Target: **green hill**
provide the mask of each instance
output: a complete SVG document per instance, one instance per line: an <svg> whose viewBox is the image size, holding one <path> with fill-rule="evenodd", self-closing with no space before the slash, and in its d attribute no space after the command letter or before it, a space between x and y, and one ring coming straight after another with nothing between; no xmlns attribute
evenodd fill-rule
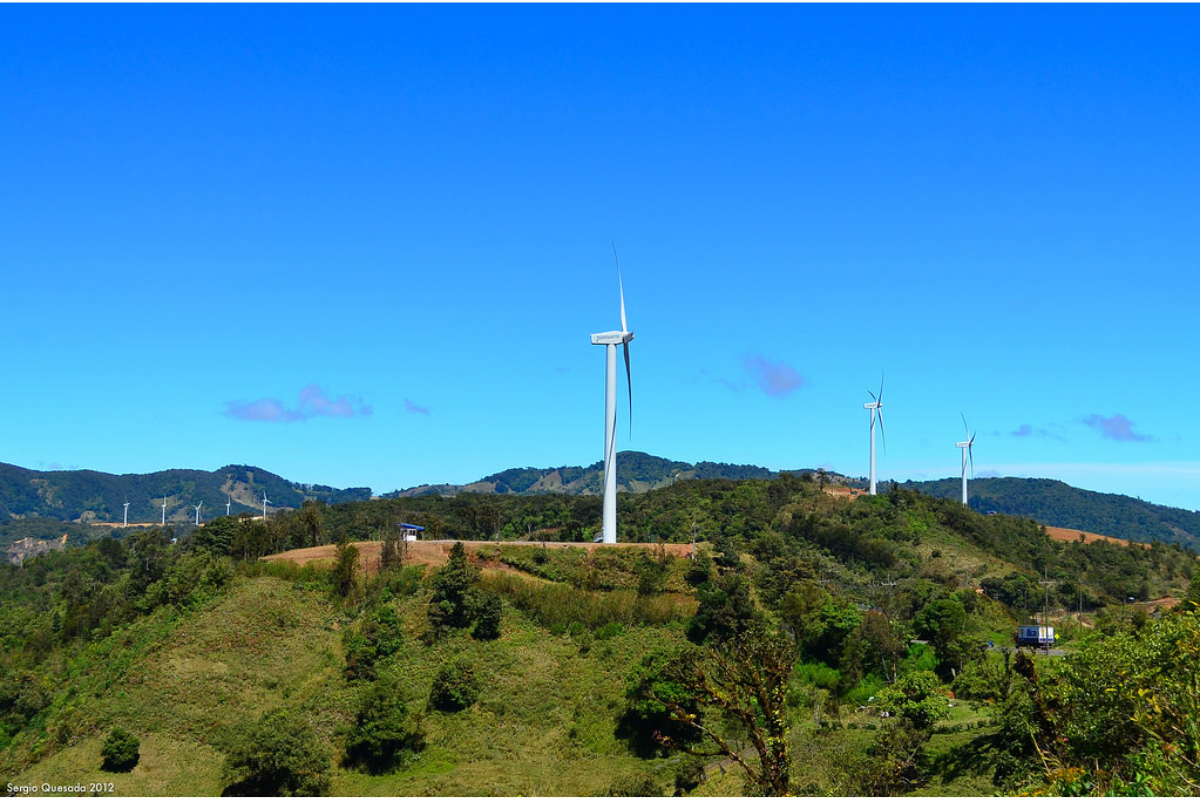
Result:
<svg viewBox="0 0 1200 800"><path fill-rule="evenodd" d="M146 474L115 475L89 470L37 471L0 463L0 520L39 517L88 523L122 523L123 503L129 501L129 523L155 523L161 521L163 498L167 504L167 522L185 523L195 519L194 505L203 502L202 515L207 518L225 513L227 501L232 503L231 514L261 510L261 497L264 490L275 508L298 508L307 499L335 502L370 499L370 489L337 490L331 487L297 484L262 469L244 465L231 465L209 472L199 470L175 469Z"/></svg>
<svg viewBox="0 0 1200 800"><path fill-rule="evenodd" d="M220 517L170 543L166 532L150 526L0 568L0 771L13 786L111 783L117 795L275 794L285 788L255 782L285 778L253 771L264 758L306 773L316 791L349 796L762 794L729 757L687 758L669 744L690 739L661 703L681 701L707 729L756 764L747 727L771 718L783 725L792 791L802 794L985 794L1037 787L1042 761L1005 727L1027 717L1021 679L985 643L1010 641L1014 627L1047 604L1064 646L1086 648L1088 637L1118 637L1155 626L1148 616L1158 598L1185 594L1196 558L1176 544L1137 548L1052 541L1029 519L983 513L899 487L879 497L833 498L806 476L768 480L695 479L619 498L623 542L675 542L678 547L541 547L540 539L589 541L599 522L599 497L540 494L429 496L342 503L312 502L263 520ZM429 560L442 544L426 541L383 560L395 521L420 523L431 536L500 540L473 546L471 559ZM773 694L752 683L765 661L736 659L740 642L772 642L786 662ZM128 773L101 770L103 744L118 727L139 741L139 761ZM259 555L357 539L365 557L332 548L324 566L258 559ZM734 688L706 699L689 681L706 669ZM893 705L891 683L919 694Z"/></svg>
<svg viewBox="0 0 1200 800"><path fill-rule="evenodd" d="M1200 513L1158 505L1122 495L1101 493L1076 488L1058 480L1009 478L980 478L970 481L969 499L971 508L985 514L992 513L1028 516L1046 525L1070 528L1140 542L1177 542L1200 552ZM901 485L941 498L961 498L961 479L946 479L938 481L910 482Z"/></svg>

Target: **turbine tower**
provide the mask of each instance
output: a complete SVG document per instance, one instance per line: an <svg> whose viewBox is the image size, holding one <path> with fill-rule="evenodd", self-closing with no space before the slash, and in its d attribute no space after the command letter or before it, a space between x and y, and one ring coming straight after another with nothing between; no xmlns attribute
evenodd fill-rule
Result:
<svg viewBox="0 0 1200 800"><path fill-rule="evenodd" d="M267 498L264 489L263 496L263 520L265 523L267 516L267 506L270 502Z"/></svg>
<svg viewBox="0 0 1200 800"><path fill-rule="evenodd" d="M876 495L876 463L875 428L877 416L884 445L886 449L886 438L883 427L882 416L882 400L883 378L881 374L881 383L878 396L868 390L873 402L864 404L863 408L871 410L870 425L870 456L869 479L869 495Z"/></svg>
<svg viewBox="0 0 1200 800"><path fill-rule="evenodd" d="M196 520L195 524L199 527L200 521L200 511L203 501L202 501L195 507L196 515Z"/></svg>
<svg viewBox="0 0 1200 800"><path fill-rule="evenodd" d="M623 295L623 289L618 260L617 266L622 330L591 334L591 344L606 346L604 490L602 533L602 543L616 544L616 388L617 380L616 361L616 348L618 344L623 345L630 407L630 429L632 418L632 400L629 343L635 336L628 330ZM617 257L614 243L614 260Z"/></svg>
<svg viewBox="0 0 1200 800"><path fill-rule="evenodd" d="M964 414L963 416L960 411L964 424L964 429L967 434L966 441L955 443L962 453L962 502L964 506L968 506L968 477L967 473L968 459L970 459L971 473L973 478L973 455L972 451L975 434L970 434Z"/></svg>
<svg viewBox="0 0 1200 800"><path fill-rule="evenodd" d="M122 527L127 527L128 509L130 504L127 500L123 503L124 507L123 523Z"/></svg>
<svg viewBox="0 0 1200 800"><path fill-rule="evenodd" d="M230 515L231 501L231 493L227 493L227 516Z"/></svg>
<svg viewBox="0 0 1200 800"><path fill-rule="evenodd" d="M166 514L167 500L165 495L162 507L162 521L161 525L165 527L165 516Z"/></svg>

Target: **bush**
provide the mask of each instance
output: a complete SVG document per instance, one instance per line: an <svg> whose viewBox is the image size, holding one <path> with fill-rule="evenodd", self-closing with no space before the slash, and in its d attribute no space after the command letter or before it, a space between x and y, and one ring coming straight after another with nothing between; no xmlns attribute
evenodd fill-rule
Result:
<svg viewBox="0 0 1200 800"><path fill-rule="evenodd" d="M140 758L139 748L141 743L137 738L122 728L115 728L104 742L101 752L103 757L102 770L110 772L129 772L135 767Z"/></svg>
<svg viewBox="0 0 1200 800"><path fill-rule="evenodd" d="M228 750L223 770L226 796L320 796L329 793L331 777L331 759L329 751L306 723L281 711L268 714L236 732Z"/></svg>
<svg viewBox="0 0 1200 800"><path fill-rule="evenodd" d="M418 722L412 719L404 705L396 699L398 691L393 679L384 678L369 687L362 695L354 729L347 740L347 763L364 765L371 774L383 774L402 764L405 758L420 751L424 745L424 735L420 732Z"/></svg>
<svg viewBox="0 0 1200 800"><path fill-rule="evenodd" d="M443 663L436 674L431 687L430 702L434 708L447 712L455 712L473 705L478 698L479 686L473 665L466 659L461 657Z"/></svg>
<svg viewBox="0 0 1200 800"><path fill-rule="evenodd" d="M637 773L624 775L614 779L609 789L608 796L617 797L648 797L661 796L661 792L655 780L651 775L644 773Z"/></svg>
<svg viewBox="0 0 1200 800"><path fill-rule="evenodd" d="M501 624L503 605L501 598L496 593L486 592L478 599L474 617L475 625L472 634L473 638L482 641L490 641L499 638L501 631Z"/></svg>

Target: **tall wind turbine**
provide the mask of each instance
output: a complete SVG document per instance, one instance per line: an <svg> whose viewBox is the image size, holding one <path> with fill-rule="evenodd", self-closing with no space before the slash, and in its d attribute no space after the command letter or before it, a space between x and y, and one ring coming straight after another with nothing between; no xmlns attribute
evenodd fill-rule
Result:
<svg viewBox="0 0 1200 800"><path fill-rule="evenodd" d="M123 523L122 527L127 527L128 509L130 504L127 500L123 503L124 507Z"/></svg>
<svg viewBox="0 0 1200 800"><path fill-rule="evenodd" d="M164 498L162 508L162 521L161 525L165 527L165 516L166 512L167 502L166 495Z"/></svg>
<svg viewBox="0 0 1200 800"><path fill-rule="evenodd" d="M876 495L876 463L875 430L877 416L884 445L886 449L886 438L883 427L882 416L882 400L883 378L881 374L881 383L878 396L868 390L873 402L864 404L863 408L871 410L870 425L870 458L869 481L869 495Z"/></svg>
<svg viewBox="0 0 1200 800"><path fill-rule="evenodd" d="M955 443L962 453L962 501L965 506L969 505L968 500L968 477L967 473L968 459L970 459L971 473L973 478L973 455L972 451L975 434L970 434L964 414L963 416L960 411L964 424L964 429L967 435L966 441Z"/></svg>
<svg viewBox="0 0 1200 800"><path fill-rule="evenodd" d="M618 260L617 266L622 330L591 334L591 344L606 346L604 491L602 533L602 541L607 544L616 544L616 386L617 382L616 361L616 348L617 344L623 345L630 407L630 428L632 420L632 400L629 343L635 336L628 330L623 295L623 289ZM614 259L618 258L614 244Z"/></svg>
<svg viewBox="0 0 1200 800"><path fill-rule="evenodd" d="M227 493L227 516L231 515L230 514L231 502L231 493Z"/></svg>
<svg viewBox="0 0 1200 800"><path fill-rule="evenodd" d="M200 521L200 511L203 501L202 501L195 507L196 515L196 520L195 524L199 527Z"/></svg>
<svg viewBox="0 0 1200 800"><path fill-rule="evenodd" d="M264 489L263 494L263 521L265 521L267 517L267 506L270 502L267 497Z"/></svg>

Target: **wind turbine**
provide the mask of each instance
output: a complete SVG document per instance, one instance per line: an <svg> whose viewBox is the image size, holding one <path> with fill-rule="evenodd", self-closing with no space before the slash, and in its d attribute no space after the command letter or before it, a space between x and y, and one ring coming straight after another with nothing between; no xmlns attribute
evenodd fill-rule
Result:
<svg viewBox="0 0 1200 800"><path fill-rule="evenodd" d="M875 428L877 415L879 424L881 436L886 450L886 438L883 427L882 416L882 399L883 377L881 374L881 383L878 396L868 390L873 402L864 404L863 408L871 410L870 425L870 458L869 481L869 495L876 495L876 469Z"/></svg>
<svg viewBox="0 0 1200 800"><path fill-rule="evenodd" d="M227 493L227 516L231 515L230 514L231 502L231 493Z"/></svg>
<svg viewBox="0 0 1200 800"><path fill-rule="evenodd" d="M196 513L196 525L199 526L200 522L200 511L203 501L202 501L195 507Z"/></svg>
<svg viewBox="0 0 1200 800"><path fill-rule="evenodd" d="M124 507L123 523L122 527L127 527L128 509L130 504L127 500L123 503Z"/></svg>
<svg viewBox="0 0 1200 800"><path fill-rule="evenodd" d="M967 473L968 459L970 459L971 473L973 478L973 455L972 451L975 434L970 434L964 414L963 416L960 411L960 416L962 416L967 437L966 441L956 443L956 446L960 448L962 453L962 501L965 506L969 505L968 500L968 478Z"/></svg>
<svg viewBox="0 0 1200 800"><path fill-rule="evenodd" d="M264 489L263 496L263 518L264 523L267 517L267 506L270 502L267 498Z"/></svg>
<svg viewBox="0 0 1200 800"><path fill-rule="evenodd" d="M606 346L605 421L604 493L603 505L602 543L616 544L616 386L617 381L616 364L616 348L617 344L623 345L630 407L630 429L632 421L632 398L629 345L635 334L628 332L623 294L623 285L617 260L617 267L622 330L591 334L591 344ZM614 243L613 248L615 261L617 257Z"/></svg>
<svg viewBox="0 0 1200 800"><path fill-rule="evenodd" d="M165 527L165 516L166 512L167 502L166 495L164 498L162 508L162 521L161 525Z"/></svg>

